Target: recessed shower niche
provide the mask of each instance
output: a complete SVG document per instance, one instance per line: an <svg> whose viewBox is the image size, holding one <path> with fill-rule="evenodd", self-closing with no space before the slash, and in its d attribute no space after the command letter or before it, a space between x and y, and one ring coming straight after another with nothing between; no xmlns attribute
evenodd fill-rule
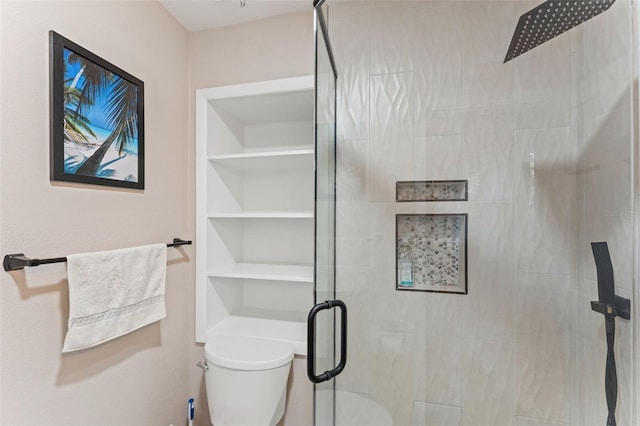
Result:
<svg viewBox="0 0 640 426"><path fill-rule="evenodd" d="M467 214L396 214L396 246L397 250L396 261L397 279L396 290L422 291L467 294L467 275L466 271L467 257Z"/></svg>
<svg viewBox="0 0 640 426"><path fill-rule="evenodd" d="M313 301L313 187L313 77L303 77L198 90L197 94L196 249L196 278L197 286L196 340L203 343L211 333L221 332L290 341L298 354L304 354L306 347L305 319Z"/></svg>
<svg viewBox="0 0 640 426"><path fill-rule="evenodd" d="M433 181L400 181L396 182L396 202L402 202L431 201L468 201L468 180L435 180Z"/></svg>

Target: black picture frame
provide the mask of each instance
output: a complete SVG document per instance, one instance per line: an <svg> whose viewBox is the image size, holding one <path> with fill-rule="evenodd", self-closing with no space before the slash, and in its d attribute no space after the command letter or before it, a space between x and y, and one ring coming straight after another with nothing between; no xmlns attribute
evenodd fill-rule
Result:
<svg viewBox="0 0 640 426"><path fill-rule="evenodd" d="M135 189L144 189L144 82L54 31L49 31L50 99L50 180Z"/></svg>

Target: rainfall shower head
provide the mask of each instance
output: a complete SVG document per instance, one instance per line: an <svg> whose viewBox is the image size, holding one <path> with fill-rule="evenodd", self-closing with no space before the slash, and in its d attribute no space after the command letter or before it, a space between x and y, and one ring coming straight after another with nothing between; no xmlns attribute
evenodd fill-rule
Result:
<svg viewBox="0 0 640 426"><path fill-rule="evenodd" d="M580 24L609 9L616 0L548 0L520 17L504 61L505 63L518 56L567 31Z"/></svg>

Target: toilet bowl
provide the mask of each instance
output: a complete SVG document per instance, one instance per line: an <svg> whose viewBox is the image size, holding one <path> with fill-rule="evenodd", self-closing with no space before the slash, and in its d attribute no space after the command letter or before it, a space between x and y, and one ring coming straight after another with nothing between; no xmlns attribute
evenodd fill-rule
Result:
<svg viewBox="0 0 640 426"><path fill-rule="evenodd" d="M205 374L206 391L210 416L214 426L275 426L282 417L285 409L287 381L294 353L292 345L286 342L243 336L221 334L210 337L205 344L205 357L208 367Z"/></svg>

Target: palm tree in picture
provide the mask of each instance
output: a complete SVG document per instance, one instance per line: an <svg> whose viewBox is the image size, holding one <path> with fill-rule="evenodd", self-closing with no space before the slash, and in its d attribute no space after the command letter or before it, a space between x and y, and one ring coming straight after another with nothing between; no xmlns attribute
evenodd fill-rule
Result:
<svg viewBox="0 0 640 426"><path fill-rule="evenodd" d="M113 143L117 143L119 154L122 155L125 147L137 138L137 127L138 123L137 110L137 87L110 71L74 52L70 52L65 62L80 66L69 86L65 88L65 94L71 102L68 104L65 96L65 121L76 125L76 129L85 128L95 137L94 133L87 127L92 123L85 117L95 103L106 91L107 96L105 113L109 127L112 131L97 150L78 167L74 173L91 176L96 176L106 153ZM75 105L75 110L70 107ZM82 135L86 141L86 136Z"/></svg>
<svg viewBox="0 0 640 426"><path fill-rule="evenodd" d="M108 96L106 109L107 119L110 125L112 132L97 150L80 165L76 172L78 174L96 176L106 153L115 142L121 157L126 146L137 138L138 119L137 108L137 87L126 80L114 75Z"/></svg>
<svg viewBox="0 0 640 426"><path fill-rule="evenodd" d="M91 128L89 119L85 116L79 113L77 106L80 102L81 95L77 88L72 88L69 86L65 86L64 91L64 139L73 142L81 142L79 141L89 142L86 133L96 138L95 134Z"/></svg>
<svg viewBox="0 0 640 426"><path fill-rule="evenodd" d="M64 70L63 75L67 75L67 67L76 64L80 67L73 77L65 80L64 85L63 101L64 105L64 139L73 142L88 142L87 133L95 138L97 137L90 126L92 124L85 114L87 108L93 105L97 95L106 81L111 78L111 73L107 71L74 52L70 51L64 63ZM84 84L81 89L77 88L83 77Z"/></svg>
<svg viewBox="0 0 640 426"><path fill-rule="evenodd" d="M75 111L82 114L87 112L87 108L94 105L96 100L109 86L114 77L112 72L79 55L74 52L70 51L66 61L70 65L77 64L79 68L69 86L70 90L74 90L82 82L82 86L79 90L79 101L76 105Z"/></svg>

